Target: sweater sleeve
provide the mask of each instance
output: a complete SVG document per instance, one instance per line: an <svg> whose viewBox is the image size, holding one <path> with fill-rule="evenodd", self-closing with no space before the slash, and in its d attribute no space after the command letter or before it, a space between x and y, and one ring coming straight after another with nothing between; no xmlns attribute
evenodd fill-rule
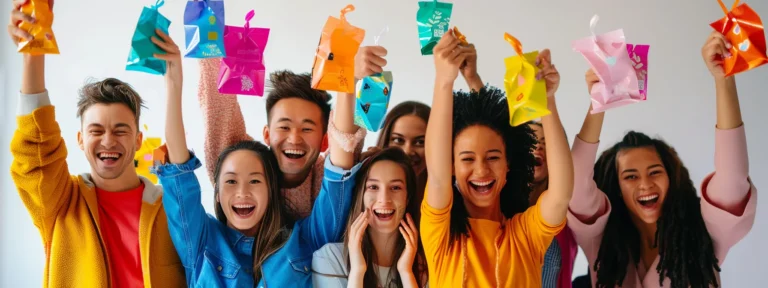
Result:
<svg viewBox="0 0 768 288"><path fill-rule="evenodd" d="M76 178L69 174L66 158L68 153L58 124L55 119L55 108L51 106L47 91L39 94L28 95L24 94L20 95L16 129L10 146L13 158L11 166L11 175L21 199L31 216L34 224L40 230L44 243L49 243L51 238L56 215L66 204L71 198L77 182Z"/></svg>
<svg viewBox="0 0 768 288"><path fill-rule="evenodd" d="M218 75L221 59L217 58L206 59L200 60L200 77L198 91L198 97L203 116L203 120L205 132L204 149L206 167L211 183L216 183L213 177L216 162L220 153L227 147L240 141L249 140L254 140L247 134L243 116L236 95L226 94L220 94L218 91Z"/></svg>

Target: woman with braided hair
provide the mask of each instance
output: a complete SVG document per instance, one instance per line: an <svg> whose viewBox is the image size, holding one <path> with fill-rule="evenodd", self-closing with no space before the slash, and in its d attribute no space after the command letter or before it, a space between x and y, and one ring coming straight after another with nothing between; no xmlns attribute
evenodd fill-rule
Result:
<svg viewBox="0 0 768 288"><path fill-rule="evenodd" d="M673 148L661 140L633 131L627 133L620 142L603 152L595 164L595 160L604 113L588 114L572 149L574 168L574 194L569 207L568 224L589 260L592 287L720 287L719 272L728 250L746 235L754 223L756 207L756 190L748 178L748 161L745 132L741 116L734 77L725 77L721 59L730 46L721 34L714 31L702 49L702 55L715 80L717 103L717 119L715 149L715 172L705 178L701 186L702 198L698 197L688 171ZM593 84L600 80L590 69L585 78L591 92Z"/></svg>

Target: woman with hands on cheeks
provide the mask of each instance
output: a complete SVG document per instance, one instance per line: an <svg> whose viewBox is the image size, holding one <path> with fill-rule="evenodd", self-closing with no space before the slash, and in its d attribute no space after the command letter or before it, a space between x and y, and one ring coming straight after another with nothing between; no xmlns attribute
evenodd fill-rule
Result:
<svg viewBox="0 0 768 288"><path fill-rule="evenodd" d="M449 30L436 46L434 56L436 73L433 107L427 129L426 156L429 178L423 203L420 229L432 287L540 287L544 254L557 233L565 227L565 218L573 187L573 168L569 149L556 107L554 96L559 84L559 74L552 64L549 50L543 50L536 61L541 70L537 77L545 80L548 94L548 109L553 112L541 119L548 144L547 155L549 163L549 185L536 204L529 208L529 195L533 178L535 136L528 125L509 126L510 113L504 94L497 88L483 87L470 93L453 91L454 80L474 52L474 48L461 45Z"/></svg>
<svg viewBox="0 0 768 288"><path fill-rule="evenodd" d="M700 199L688 171L674 148L663 141L635 131L628 132L621 141L602 153L595 163L600 135L605 113L588 113L572 149L575 172L574 196L569 207L568 224L588 259L592 287L720 287L719 271L728 251L748 233L754 223L756 207L756 188L750 183L745 129L742 120L734 77L725 77L721 60L728 56L729 42L718 32L712 32L702 48L702 57L714 79L717 110L715 136L715 172L702 180ZM588 90L600 80L590 69L586 76Z"/></svg>
<svg viewBox="0 0 768 288"><path fill-rule="evenodd" d="M330 243L314 253L312 265L314 287L421 287L426 281L426 272L419 268L415 259L422 256L418 253L418 231L409 208L416 195L417 181L410 157L399 148L389 148L382 150L370 151L355 181L356 199L353 200L352 209L347 221L345 243ZM386 64L386 49L380 46L361 47L356 58L356 80L381 72Z"/></svg>

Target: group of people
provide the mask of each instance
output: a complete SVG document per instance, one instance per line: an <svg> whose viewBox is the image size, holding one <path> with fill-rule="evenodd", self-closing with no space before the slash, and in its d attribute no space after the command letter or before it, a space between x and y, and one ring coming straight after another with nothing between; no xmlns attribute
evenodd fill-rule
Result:
<svg viewBox="0 0 768 288"><path fill-rule="evenodd" d="M591 287L720 287L719 272L728 250L747 234L755 219L756 190L749 180L746 139L734 77L725 77L721 61L730 45L719 32L710 34L701 54L713 77L716 99L715 171L701 183L701 199L677 152L665 142L634 131L598 156L597 149L605 113L588 113L571 148L559 117L556 101L560 76L547 49L535 60L547 89L549 115L525 125L509 126L510 112L503 91L484 84L477 71L477 53L473 45L463 45L449 30L434 48L435 81L431 107L418 102L403 102L389 110L375 147L364 149L365 129L354 125L355 94L337 93L333 112L329 92L311 89L311 75L278 70L270 75L273 88L266 98L266 123L261 142L248 135L236 96L219 94L216 82L220 59L201 59L198 97L204 120L206 170L214 190L215 215L208 215L201 201L202 185L193 172L203 164L188 148L182 114L183 74L180 49L169 36L158 29L152 41L166 53L154 55L167 63L165 143L152 170L159 178L160 186L137 174L132 163L143 137L139 127L143 99L127 83L111 78L87 84L79 91L77 114L82 124L76 142L90 163L90 173L70 175L66 160L67 152L45 82L45 56L24 55L16 128L11 145L13 157L11 172L20 196L43 239L46 258L43 284L48 287L570 287L577 247L581 247L588 258ZM387 51L383 46L361 47L355 60L356 80L383 71ZM17 27L18 22L35 20L17 9L25 1L16 1L8 31L15 43L31 36ZM584 97L600 79L591 71L586 72ZM460 73L470 87L470 92L453 90Z"/></svg>

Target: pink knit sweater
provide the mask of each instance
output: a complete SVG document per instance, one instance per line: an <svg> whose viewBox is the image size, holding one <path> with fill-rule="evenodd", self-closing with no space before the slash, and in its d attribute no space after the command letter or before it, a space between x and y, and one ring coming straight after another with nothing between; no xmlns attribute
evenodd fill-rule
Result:
<svg viewBox="0 0 768 288"><path fill-rule="evenodd" d="M721 266L729 249L737 243L750 231L755 219L757 200L756 189L748 179L749 171L745 131L742 127L726 130L716 130L715 151L715 172L705 177L701 187L702 196L701 209L703 219L713 241L715 254ZM574 192L567 217L568 226L574 233L577 243L583 250L588 260L590 269L594 266L611 209L610 203L606 195L598 189L593 179L593 171L598 145L584 142L577 137L572 148L575 175ZM659 274L655 271L660 260L658 256L647 272L642 265L629 264L623 285L624 288L659 287ZM594 288L597 274L591 269L591 281ZM664 287L671 287L670 280L665 278ZM584 223L582 219L597 219L592 223Z"/></svg>
<svg viewBox="0 0 768 288"><path fill-rule="evenodd" d="M198 97L203 115L205 134L205 140L204 149L206 166L211 183L216 183L213 178L215 166L218 156L225 148L240 141L254 139L247 134L244 119L236 95L226 94L219 94L217 85L219 69L221 60L217 58L200 60L200 74ZM295 188L284 188L282 192L289 215L296 219L306 218L310 213L315 199L319 192L324 172L323 166L326 154L321 153L304 182Z"/></svg>

